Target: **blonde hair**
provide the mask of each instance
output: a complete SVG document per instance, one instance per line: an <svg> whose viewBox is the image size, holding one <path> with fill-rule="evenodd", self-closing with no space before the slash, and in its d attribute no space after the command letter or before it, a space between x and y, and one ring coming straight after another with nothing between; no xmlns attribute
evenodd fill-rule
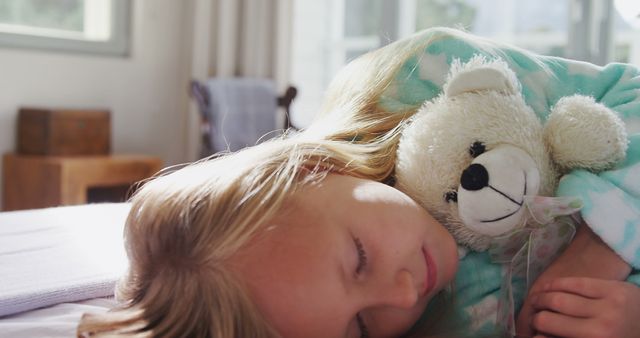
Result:
<svg viewBox="0 0 640 338"><path fill-rule="evenodd" d="M131 199L131 210L126 222L125 241L130 264L128 274L118 283L117 296L123 305L105 314L84 315L78 327L78 337L279 337L276 331L264 320L249 297L241 281L227 267L227 260L250 241L265 223L279 211L286 199L302 186L319 180L330 171L383 182L392 177L399 134L406 120L419 108L419 104L392 111L381 106L380 100L410 56L427 46L432 40L416 35L368 54L352 62L336 77L327 94L327 100L317 120L306 130L294 136L283 136L234 153L221 155L192 164L166 175L161 175L146 183Z"/></svg>

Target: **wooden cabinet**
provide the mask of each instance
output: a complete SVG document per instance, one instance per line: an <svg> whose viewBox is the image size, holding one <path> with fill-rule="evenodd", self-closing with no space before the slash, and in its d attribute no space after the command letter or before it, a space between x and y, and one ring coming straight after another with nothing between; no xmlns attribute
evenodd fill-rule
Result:
<svg viewBox="0 0 640 338"><path fill-rule="evenodd" d="M89 202L108 201L121 201L125 199L125 193L129 191L133 183L146 179L160 170L163 164L158 157L135 155L73 156L74 157L56 156L37 156L6 154L3 158L3 211L12 210L38 208L62 205L84 204ZM92 196L101 199L92 201Z"/></svg>

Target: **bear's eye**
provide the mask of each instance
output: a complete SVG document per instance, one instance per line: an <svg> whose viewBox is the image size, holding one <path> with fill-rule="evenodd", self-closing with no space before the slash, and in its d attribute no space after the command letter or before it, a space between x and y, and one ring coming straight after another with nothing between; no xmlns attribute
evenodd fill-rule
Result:
<svg viewBox="0 0 640 338"><path fill-rule="evenodd" d="M469 150L469 154L474 158L475 158L485 152L486 148L484 144L483 143L479 141L475 141L470 147Z"/></svg>
<svg viewBox="0 0 640 338"><path fill-rule="evenodd" d="M453 190L449 191L444 194L444 198L446 202L457 202L457 192L458 191Z"/></svg>

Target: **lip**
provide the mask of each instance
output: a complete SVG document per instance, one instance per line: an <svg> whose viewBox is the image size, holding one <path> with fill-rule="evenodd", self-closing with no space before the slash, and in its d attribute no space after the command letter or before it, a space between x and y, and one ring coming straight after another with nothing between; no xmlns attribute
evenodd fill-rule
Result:
<svg viewBox="0 0 640 338"><path fill-rule="evenodd" d="M423 296L427 295L434 289L436 285L437 271L435 263L432 257L427 250L423 246L422 251L425 261L426 269L425 278L423 292Z"/></svg>

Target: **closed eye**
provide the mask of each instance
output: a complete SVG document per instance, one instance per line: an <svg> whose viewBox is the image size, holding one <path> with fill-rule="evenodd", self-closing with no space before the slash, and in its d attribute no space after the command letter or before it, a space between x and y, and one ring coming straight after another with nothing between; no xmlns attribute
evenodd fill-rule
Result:
<svg viewBox="0 0 640 338"><path fill-rule="evenodd" d="M357 237L353 238L358 257L358 261L355 272L356 272L356 275L360 275L367 265L368 260L367 255L361 240ZM356 314L356 320L360 333L360 338L369 338L369 331L360 313Z"/></svg>
<svg viewBox="0 0 640 338"><path fill-rule="evenodd" d="M367 257L366 252L362 243L360 239L356 237L355 239L354 237L354 243L357 251L358 257L358 262L355 273L358 275L363 271L367 264Z"/></svg>

